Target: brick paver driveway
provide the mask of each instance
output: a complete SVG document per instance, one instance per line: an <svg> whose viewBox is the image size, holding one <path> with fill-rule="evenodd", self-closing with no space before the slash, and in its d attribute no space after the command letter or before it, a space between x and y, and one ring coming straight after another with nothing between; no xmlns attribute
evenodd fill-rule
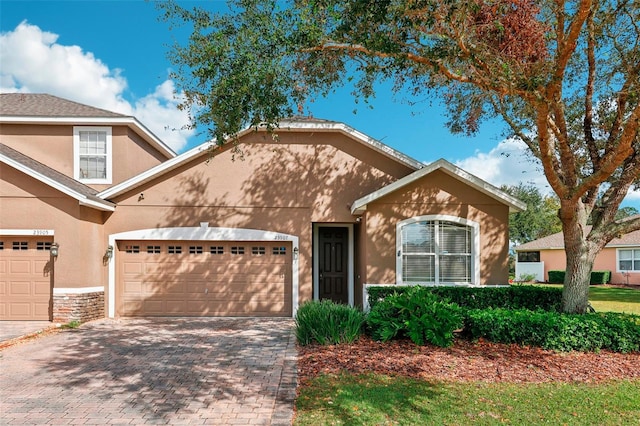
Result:
<svg viewBox="0 0 640 426"><path fill-rule="evenodd" d="M106 320L85 324L80 328L43 337L0 351L0 424L172 424L291 424L296 381L296 358L292 319L171 318L167 319L148 319Z"/></svg>

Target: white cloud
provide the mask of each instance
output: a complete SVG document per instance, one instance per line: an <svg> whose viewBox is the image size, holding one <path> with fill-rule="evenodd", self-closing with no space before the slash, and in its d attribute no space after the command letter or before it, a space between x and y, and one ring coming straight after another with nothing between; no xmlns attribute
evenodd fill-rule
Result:
<svg viewBox="0 0 640 426"><path fill-rule="evenodd" d="M537 186L543 194L552 192L542 171L542 166L539 161L529 153L525 144L517 139L505 139L487 153L477 151L474 156L455 162L457 166L496 186L507 185L516 185L521 182L527 185Z"/></svg>
<svg viewBox="0 0 640 426"><path fill-rule="evenodd" d="M516 185L521 182L527 185L532 185L538 188L542 194L549 194L554 193L544 175L541 163L529 153L525 144L517 139L505 139L487 153L477 151L475 155L455 162L457 166L496 186L507 185ZM640 210L640 190L630 190L622 205L635 207Z"/></svg>
<svg viewBox="0 0 640 426"><path fill-rule="evenodd" d="M136 117L161 139L176 151L183 148L194 131L181 129L188 123L187 113L178 109L173 93L174 86L172 80L167 80L156 87L154 92L136 101L134 106L122 96L127 88L127 81L118 68L111 69L92 53L83 51L80 46L65 46L57 43L58 35L50 32L43 31L39 27L23 21L12 31L0 34L0 91L6 92L46 93L100 108Z"/></svg>

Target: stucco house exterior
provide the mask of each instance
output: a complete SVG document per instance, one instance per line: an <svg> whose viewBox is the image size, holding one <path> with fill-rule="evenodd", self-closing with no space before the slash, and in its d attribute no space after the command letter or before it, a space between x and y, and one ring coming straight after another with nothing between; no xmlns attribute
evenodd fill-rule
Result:
<svg viewBox="0 0 640 426"><path fill-rule="evenodd" d="M282 122L275 137L262 128L244 130L235 142L220 147L209 142L178 155L134 118L42 94L1 94L0 103L0 320L48 319L57 322L101 317L142 316L292 316L302 301L326 298L353 305L361 304L364 284L498 285L508 282L508 212L524 209L524 203L444 160L425 165L343 124L308 117Z"/></svg>
<svg viewBox="0 0 640 426"><path fill-rule="evenodd" d="M640 231L635 231L623 235L610 241L595 259L593 271L611 271L611 284L633 284L640 285ZM536 280L543 282L548 281L548 271L558 270L562 271L566 269L566 255L564 249L564 241L562 231L521 245L516 247L516 279L523 274L529 274L534 275Z"/></svg>

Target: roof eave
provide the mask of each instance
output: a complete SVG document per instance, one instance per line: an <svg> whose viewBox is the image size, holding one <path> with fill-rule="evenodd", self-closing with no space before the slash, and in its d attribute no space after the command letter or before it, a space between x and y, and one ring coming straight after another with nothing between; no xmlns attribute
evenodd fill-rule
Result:
<svg viewBox="0 0 640 426"><path fill-rule="evenodd" d="M14 168L51 187L77 200L79 204L85 206L104 211L115 211L115 205L112 203L105 200L96 199L92 199L44 175L4 155L0 154L0 161Z"/></svg>

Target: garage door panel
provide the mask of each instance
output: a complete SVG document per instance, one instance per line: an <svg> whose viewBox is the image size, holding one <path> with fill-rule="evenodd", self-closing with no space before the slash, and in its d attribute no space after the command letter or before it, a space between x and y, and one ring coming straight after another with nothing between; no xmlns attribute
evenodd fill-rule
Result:
<svg viewBox="0 0 640 426"><path fill-rule="evenodd" d="M118 242L117 290L118 315L133 316L155 315L194 316L246 316L250 315L291 316L291 244L262 242L257 244L230 242L154 242ZM286 255L273 255L273 246L286 247ZM122 251L125 246L138 246L142 248L136 253ZM244 247L244 254L231 254L233 246L237 253L243 252L238 248ZM127 264L143 265L136 268L126 268ZM154 253L146 253L146 247L153 247ZM170 253L168 249L175 251L178 246L182 253Z"/></svg>
<svg viewBox="0 0 640 426"><path fill-rule="evenodd" d="M32 262L29 260L14 260L10 262L9 274L23 274L25 275L30 274L34 271L32 267Z"/></svg>
<svg viewBox="0 0 640 426"><path fill-rule="evenodd" d="M50 293L50 282L48 281L38 281L34 283L34 294L40 296L48 296Z"/></svg>
<svg viewBox="0 0 640 426"><path fill-rule="evenodd" d="M143 283L139 281L125 281L122 286L122 290L124 294L134 294L134 295L142 293Z"/></svg>
<svg viewBox="0 0 640 426"><path fill-rule="evenodd" d="M48 317L49 309L49 304L47 303L37 303L33 304L34 314L39 317Z"/></svg>
<svg viewBox="0 0 640 426"><path fill-rule="evenodd" d="M123 267L124 271L122 271L126 274L138 274L142 273L143 269L143 264L139 262L124 262Z"/></svg>

